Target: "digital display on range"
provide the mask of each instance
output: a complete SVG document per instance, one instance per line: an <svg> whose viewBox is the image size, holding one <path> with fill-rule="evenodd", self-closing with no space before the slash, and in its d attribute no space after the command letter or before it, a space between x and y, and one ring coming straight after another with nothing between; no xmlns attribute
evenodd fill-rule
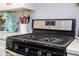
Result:
<svg viewBox="0 0 79 59"><path fill-rule="evenodd" d="M45 25L48 26L55 26L55 21L46 21Z"/></svg>

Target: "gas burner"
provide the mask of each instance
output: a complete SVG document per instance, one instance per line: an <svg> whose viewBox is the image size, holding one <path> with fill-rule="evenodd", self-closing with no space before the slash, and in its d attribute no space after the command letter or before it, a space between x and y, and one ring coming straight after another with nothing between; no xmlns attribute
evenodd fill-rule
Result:
<svg viewBox="0 0 79 59"><path fill-rule="evenodd" d="M19 36L19 37L18 41L23 41L21 42L30 41L28 40L36 42L35 41L35 39L38 43L41 42L52 44L52 43L57 44L63 44L67 42L69 38L70 39L73 39L67 36L54 35L42 34L26 34L24 35ZM16 38L18 38L17 36ZM21 39L22 39L23 40L21 40Z"/></svg>
<svg viewBox="0 0 79 59"><path fill-rule="evenodd" d="M62 44L66 43L69 38L65 37L66 38L60 37L60 38L56 36L52 37L54 36L50 37L44 37L37 40L38 41L46 42L52 44L52 43L57 44ZM33 39L33 38L32 37L32 39Z"/></svg>
<svg viewBox="0 0 79 59"><path fill-rule="evenodd" d="M38 40L49 42L55 40L55 38L49 37L50 38L44 38Z"/></svg>
<svg viewBox="0 0 79 59"><path fill-rule="evenodd" d="M49 41L49 39L48 38L44 38L44 41Z"/></svg>
<svg viewBox="0 0 79 59"><path fill-rule="evenodd" d="M30 35L26 35L20 36L21 38L29 40L38 40L44 37L40 36L31 34Z"/></svg>
<svg viewBox="0 0 79 59"><path fill-rule="evenodd" d="M26 38L31 39L36 37L33 35L23 35L25 36L21 36L21 38Z"/></svg>
<svg viewBox="0 0 79 59"><path fill-rule="evenodd" d="M20 37L26 39L31 40L35 40L44 42L53 43L59 44L63 43L67 41L67 37L64 36L54 35L43 34L43 36L40 34L41 35L32 34L28 35L24 35Z"/></svg>

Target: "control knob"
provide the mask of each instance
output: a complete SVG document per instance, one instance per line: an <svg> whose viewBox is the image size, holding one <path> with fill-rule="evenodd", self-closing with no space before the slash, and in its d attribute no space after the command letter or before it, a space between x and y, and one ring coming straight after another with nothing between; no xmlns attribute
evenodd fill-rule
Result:
<svg viewBox="0 0 79 59"><path fill-rule="evenodd" d="M15 43L14 49L17 50L18 49L18 45L16 44Z"/></svg>
<svg viewBox="0 0 79 59"><path fill-rule="evenodd" d="M7 47L11 48L13 47L13 46L12 44Z"/></svg>
<svg viewBox="0 0 79 59"><path fill-rule="evenodd" d="M51 52L49 52L48 51L47 56L52 56Z"/></svg>
<svg viewBox="0 0 79 59"><path fill-rule="evenodd" d="M42 51L40 50L37 52L38 56L41 56L42 55Z"/></svg>
<svg viewBox="0 0 79 59"><path fill-rule="evenodd" d="M26 53L29 52L29 48L25 48L25 51Z"/></svg>

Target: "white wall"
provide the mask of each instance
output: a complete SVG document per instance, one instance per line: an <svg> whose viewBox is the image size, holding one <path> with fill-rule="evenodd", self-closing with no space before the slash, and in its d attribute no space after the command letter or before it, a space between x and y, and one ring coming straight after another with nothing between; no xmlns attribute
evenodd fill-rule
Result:
<svg viewBox="0 0 79 59"><path fill-rule="evenodd" d="M79 29L79 6L77 6L76 17L76 35L78 33Z"/></svg>
<svg viewBox="0 0 79 59"><path fill-rule="evenodd" d="M76 9L75 4L71 3L37 3L39 4L34 4L35 8L36 6L35 10L32 15L34 20L35 19L39 18L37 19L42 18L48 18L53 19L57 18L55 19L60 18L69 18L67 19L72 18L76 18Z"/></svg>

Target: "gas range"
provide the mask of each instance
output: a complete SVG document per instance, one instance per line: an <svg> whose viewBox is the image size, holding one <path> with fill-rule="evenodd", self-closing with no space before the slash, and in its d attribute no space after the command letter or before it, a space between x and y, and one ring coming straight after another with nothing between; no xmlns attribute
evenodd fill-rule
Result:
<svg viewBox="0 0 79 59"><path fill-rule="evenodd" d="M64 29L65 30L58 30L56 29L56 30L53 28L56 28L56 27L53 27L57 25L54 23L56 21L52 22L52 19L50 23L50 21L47 20L38 20L39 21L35 20L31 21L33 22L33 32L28 34L19 35L13 36L11 36L7 38L6 49L10 50L17 53L28 56L66 56L67 55L66 48L74 39L75 33L74 29L76 27L74 26L75 25L74 21L74 19L67 19L69 20L64 21L66 20L63 21L66 22L67 21L71 23L71 25L69 23L70 27L72 24L74 24L71 28L67 30L67 29L68 28L67 25L68 25L68 23L63 26L66 26L67 27L67 28ZM39 22L42 22L41 24L43 23L43 21L45 22L46 21L47 25L46 23L46 28L45 25L42 29L42 25L39 24L41 23ZM57 20L57 24L58 22L62 22L63 20L61 21ZM50 24L51 22L53 23L55 24ZM59 29L64 28L60 27L62 28L58 28ZM41 26L38 26L36 25L39 25ZM52 29L53 29L54 29L53 31Z"/></svg>
<svg viewBox="0 0 79 59"><path fill-rule="evenodd" d="M53 46L59 46L65 48L70 42L71 41L75 38L67 36L56 35L52 35L44 34L35 34L31 33L33 34L27 34L15 36L9 37L10 38L15 38L15 41L26 42L31 42L38 43L44 45L45 45L48 46L46 45ZM20 39L17 39L18 38Z"/></svg>

